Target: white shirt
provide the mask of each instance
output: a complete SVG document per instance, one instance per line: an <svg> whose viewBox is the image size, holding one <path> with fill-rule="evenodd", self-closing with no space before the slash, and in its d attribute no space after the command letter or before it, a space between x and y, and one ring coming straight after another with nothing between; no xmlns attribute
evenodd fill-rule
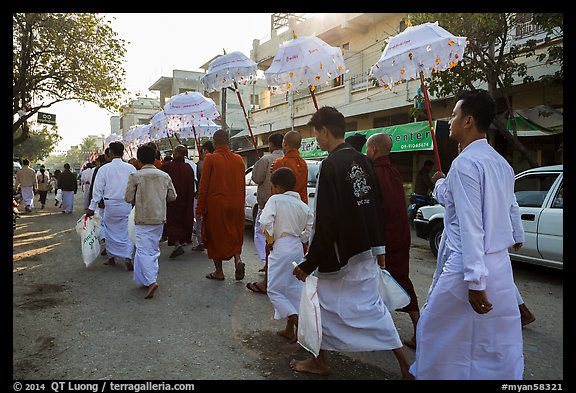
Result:
<svg viewBox="0 0 576 393"><path fill-rule="evenodd" d="M82 184L90 184L93 172L93 168L86 168L86 169L82 171L81 178L81 180L80 178Z"/></svg>
<svg viewBox="0 0 576 393"><path fill-rule="evenodd" d="M449 258L444 267L445 270L463 272L469 288L475 290L485 290L485 278L489 273L484 264L484 254L500 252L512 246L515 242L513 234L513 222L514 205L516 201L514 195L514 172L506 160L488 144L486 139L479 139L468 145L453 162L447 177L436 182L434 194L445 207L444 223L446 235L446 245L450 251L459 254L460 258Z"/></svg>
<svg viewBox="0 0 576 393"><path fill-rule="evenodd" d="M194 177L195 183L194 181L195 189L195 193L197 190L197 164L193 161L189 159L186 157L184 157L184 161L189 164L192 168L194 173Z"/></svg>
<svg viewBox="0 0 576 393"><path fill-rule="evenodd" d="M120 200L124 201L125 193L128 180L130 174L136 172L136 168L132 165L122 161L120 158L114 158L112 161L101 167L98 171L94 180L92 199L89 206L89 209L95 211L98 203L103 197L105 199Z"/></svg>
<svg viewBox="0 0 576 393"><path fill-rule="evenodd" d="M286 236L298 236L303 243L308 242L314 220L314 216L308 205L301 201L300 195L296 192L292 191L288 191L283 194L277 194L270 196L261 214L259 221L263 231L265 231L276 239Z"/></svg>

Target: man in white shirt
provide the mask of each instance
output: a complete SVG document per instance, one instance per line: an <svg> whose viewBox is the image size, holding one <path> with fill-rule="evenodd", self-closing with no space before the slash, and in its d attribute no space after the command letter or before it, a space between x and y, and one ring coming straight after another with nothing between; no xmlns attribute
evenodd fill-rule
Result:
<svg viewBox="0 0 576 393"><path fill-rule="evenodd" d="M105 246L109 260L104 264L115 265L115 258L124 258L127 270L133 271L132 257L134 246L128 234L128 217L133 206L125 200L125 193L130 174L136 172L136 167L123 161L124 145L120 142L113 142L109 144L111 161L100 168L94 180L92 198L86 213L89 216L93 215L100 200L104 198L105 208L105 215L104 220L106 228L106 239Z"/></svg>
<svg viewBox="0 0 576 393"><path fill-rule="evenodd" d="M450 138L460 143L462 151L454 161L447 176L436 181L435 188L442 188L445 208L444 232L438 256L443 259L443 267L429 295L427 305L423 310L417 328L416 361L410 366L410 373L417 379L488 379L505 380L522 379L524 366L521 324L508 248L515 244L513 222L510 218L514 203L514 172L506 160L487 143L486 133L495 116L495 102L485 90L463 92L458 98L450 122Z"/></svg>
<svg viewBox="0 0 576 393"><path fill-rule="evenodd" d="M80 179L81 185L83 189L84 195L84 210L88 208L90 203L89 196L90 185L92 177L93 171L93 163L87 163L86 168L82 171Z"/></svg>

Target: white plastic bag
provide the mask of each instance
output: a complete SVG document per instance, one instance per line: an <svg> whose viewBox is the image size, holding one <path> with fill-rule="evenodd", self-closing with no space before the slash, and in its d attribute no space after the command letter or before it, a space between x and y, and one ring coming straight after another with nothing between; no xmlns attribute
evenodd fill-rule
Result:
<svg viewBox="0 0 576 393"><path fill-rule="evenodd" d="M128 217L128 233L129 237L133 244L135 244L135 222L134 220L135 208L133 207Z"/></svg>
<svg viewBox="0 0 576 393"><path fill-rule="evenodd" d="M390 312L404 307L410 303L411 299L407 292L402 287L390 274L387 270L381 269L379 290L382 300Z"/></svg>
<svg viewBox="0 0 576 393"><path fill-rule="evenodd" d="M322 328L320 308L317 293L317 286L318 278L314 276L308 275L303 286L302 291L299 309L297 336L298 342L302 347L318 357L322 338Z"/></svg>
<svg viewBox="0 0 576 393"><path fill-rule="evenodd" d="M75 228L77 233L80 235L83 260L87 268L100 254L100 247L99 238L101 227L101 216L96 212L93 216L86 216L86 213L78 220Z"/></svg>

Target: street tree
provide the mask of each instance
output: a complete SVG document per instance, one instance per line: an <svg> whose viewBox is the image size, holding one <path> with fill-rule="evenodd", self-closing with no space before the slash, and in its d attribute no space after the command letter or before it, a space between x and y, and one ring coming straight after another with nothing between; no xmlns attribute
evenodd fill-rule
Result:
<svg viewBox="0 0 576 393"><path fill-rule="evenodd" d="M110 21L97 14L85 13L13 13L13 146L17 146L30 138L30 130L27 120L40 111L58 102L67 101L91 102L106 110L116 111L123 100L126 90L123 85L125 74L122 64L126 51L124 40L117 37L117 33L110 27Z"/></svg>
<svg viewBox="0 0 576 393"><path fill-rule="evenodd" d="M449 97L464 89L474 88L486 82L488 91L494 99L501 97L505 100L508 112L513 113L507 92L511 89L515 80L520 79L525 83L544 83L562 85L563 71L563 14L476 13L418 13L410 15L410 23L414 25L438 21L439 25L455 35L467 37L468 43L462 61L448 72L436 73L427 78L430 93L438 97ZM510 133L498 116L493 125L500 134L519 151L532 167L538 166L532 155L517 138L515 123L512 116L513 133ZM546 33L543 43L530 38L518 45L511 39L514 28L531 19L532 23ZM528 60L534 58L546 65L555 65L557 70L551 74L545 74L537 80L528 72Z"/></svg>
<svg viewBox="0 0 576 393"><path fill-rule="evenodd" d="M20 158L27 158L30 162L41 161L48 157L50 153L61 140L62 138L57 132L57 126L52 126L49 131L47 124L40 127L33 125L30 128L29 137L26 143L14 146L13 155Z"/></svg>

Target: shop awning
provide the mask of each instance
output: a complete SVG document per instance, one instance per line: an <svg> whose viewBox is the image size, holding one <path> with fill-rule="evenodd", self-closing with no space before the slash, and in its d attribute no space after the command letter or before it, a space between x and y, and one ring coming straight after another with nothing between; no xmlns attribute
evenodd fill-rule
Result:
<svg viewBox="0 0 576 393"><path fill-rule="evenodd" d="M516 124L517 135L520 137L533 136L546 136L558 134L563 132L563 114L562 110L555 109L545 105L541 105L532 108L526 109L515 110L513 118ZM509 113L506 118L507 129L513 133L512 117Z"/></svg>

